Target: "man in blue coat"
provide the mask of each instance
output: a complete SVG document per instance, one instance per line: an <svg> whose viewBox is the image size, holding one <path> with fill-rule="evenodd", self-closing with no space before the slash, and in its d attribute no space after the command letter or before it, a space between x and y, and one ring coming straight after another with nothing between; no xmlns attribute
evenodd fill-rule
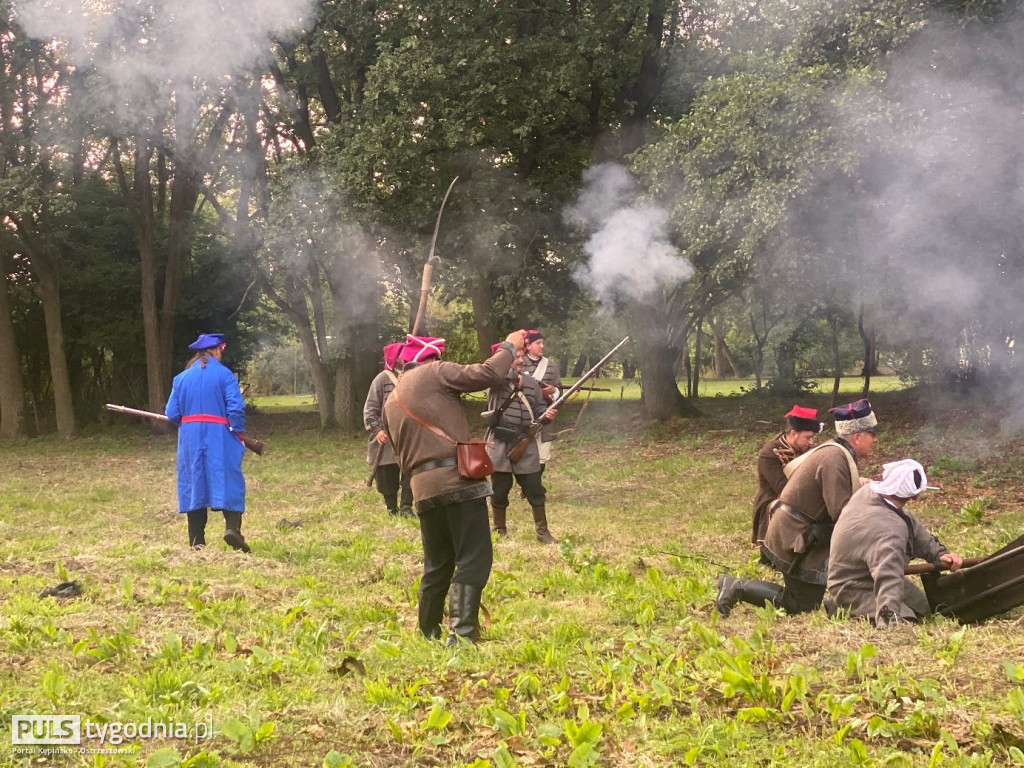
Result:
<svg viewBox="0 0 1024 768"><path fill-rule="evenodd" d="M201 334L188 348L196 353L182 372L175 377L165 411L166 416L179 426L177 457L177 481L179 512L187 514L189 545L194 548L205 546L205 531L208 507L223 512L226 528L224 540L231 547L247 553L251 550L241 533L241 518L245 508L245 483L241 468L244 446L240 437L245 432L245 407L236 376L220 362L225 345L222 334Z"/></svg>

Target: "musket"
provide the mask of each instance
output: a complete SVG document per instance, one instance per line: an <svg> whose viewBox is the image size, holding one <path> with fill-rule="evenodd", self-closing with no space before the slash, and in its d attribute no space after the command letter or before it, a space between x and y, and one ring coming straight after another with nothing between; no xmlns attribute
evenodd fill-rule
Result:
<svg viewBox="0 0 1024 768"><path fill-rule="evenodd" d="M940 572L950 569L947 565L943 564L923 563L914 563L905 567L904 571L904 575L920 575ZM964 558L961 567L956 573L958 573L962 570L968 570L980 564L984 561L988 559L988 555L983 557L969 558Z"/></svg>
<svg viewBox="0 0 1024 768"><path fill-rule="evenodd" d="M410 335L417 335L425 315L428 296L432 280L432 274L435 263L440 260L435 253L437 238L444 208L451 191L459 177L455 176L452 180L444 196L437 215L427 260L424 266L421 282L420 297L415 318L410 331ZM383 451L383 446L379 446L379 449L372 464L369 476L366 482L366 487L372 488Z"/></svg>
<svg viewBox="0 0 1024 768"><path fill-rule="evenodd" d="M439 259L435 253L435 249L444 208L451 191L459 177L455 176L452 180L441 203L436 220L429 252L427 260L424 266L421 283L420 299L410 335L417 335L425 315L428 295L430 289L434 265Z"/></svg>
<svg viewBox="0 0 1024 768"><path fill-rule="evenodd" d="M105 408L112 411L174 424L166 415L156 413L108 403ZM262 456L264 451L265 446L263 442L243 434L234 433L239 438L246 448L258 455Z"/></svg>
<svg viewBox="0 0 1024 768"><path fill-rule="evenodd" d="M594 376L603 365L623 346L629 341L629 336L626 336L594 366L558 398L549 405L545 411L558 408L562 403L582 388L585 382ZM532 421L525 434L508 453L509 460L515 462L520 459L545 423L542 415L541 417Z"/></svg>

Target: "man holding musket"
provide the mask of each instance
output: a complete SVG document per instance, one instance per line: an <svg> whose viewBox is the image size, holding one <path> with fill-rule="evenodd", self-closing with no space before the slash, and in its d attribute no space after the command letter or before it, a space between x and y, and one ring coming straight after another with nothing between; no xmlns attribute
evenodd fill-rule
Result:
<svg viewBox="0 0 1024 768"><path fill-rule="evenodd" d="M826 584L826 568L832 529L842 510L861 484L856 460L869 457L877 438L877 420L868 401L862 400L829 410L835 420L836 438L805 453L787 464L785 470L789 479L772 514L761 550L762 560L783 574L784 587L764 581L738 579L725 575L719 578L716 608L725 617L739 601L761 606L767 602L793 615L816 609L821 604Z"/></svg>
<svg viewBox="0 0 1024 768"><path fill-rule="evenodd" d="M439 638L445 598L450 588L448 645L454 645L461 639L474 643L480 634L478 617L482 592L489 578L493 558L486 499L492 492L488 479L466 479L459 473L455 442L464 443L470 439L470 430L460 393L483 390L503 382L515 357L522 353L525 331L513 331L486 362L470 366L441 361L445 340L409 335L400 356L406 366L383 410L383 425L396 452L399 467L409 475L419 520L425 562L419 592L419 629L429 639Z"/></svg>
<svg viewBox="0 0 1024 768"><path fill-rule="evenodd" d="M536 329L526 331L526 341L525 352L522 364L522 373L533 378L538 382L545 401L550 404L561 395L562 385L558 363L544 355L545 347L545 336ZM557 438L551 422L546 422L537 438L539 453L540 471L542 475L551 456L553 442Z"/></svg>
<svg viewBox="0 0 1024 768"><path fill-rule="evenodd" d="M927 489L927 479L923 466L911 459L884 464L882 480L870 482L857 491L846 506L833 531L828 569L828 589L838 607L848 610L850 615L869 618L876 627L883 628L905 621L915 622L931 612L924 592L903 574L911 558L920 558L955 571L964 563L959 554L949 552L905 507Z"/></svg>
<svg viewBox="0 0 1024 768"><path fill-rule="evenodd" d="M371 384L365 401L363 415L365 428L369 433L367 452L367 461L371 466L378 491L382 495L389 514L413 518L411 484L408 475L400 473L394 451L381 420L384 405L398 381L398 376L402 363L398 356L405 343L393 343L383 347L384 369L375 378ZM399 506L399 489L401 493L401 506Z"/></svg>
<svg viewBox="0 0 1024 768"><path fill-rule="evenodd" d="M761 545L767 531L770 508L779 497L788 480L784 472L784 466L813 447L815 437L824 427L817 419L817 410L794 405L784 418L784 430L762 446L758 454L758 492L754 502L752 543Z"/></svg>
<svg viewBox="0 0 1024 768"><path fill-rule="evenodd" d="M222 511L225 521L224 541L232 548L248 553L250 549L241 532L242 515L245 510L245 483L241 466L245 448L242 441L245 431L245 406L236 377L221 361L225 346L223 334L201 334L189 347L195 354L182 372L175 376L165 410L166 417L179 426L177 456L177 484L179 511L187 516L189 545L194 548L204 547L208 508Z"/></svg>
<svg viewBox="0 0 1024 768"><path fill-rule="evenodd" d="M491 415L487 433L488 453L494 465L492 506L494 531L501 537L507 535L506 516L513 479L519 484L532 509L537 541L548 544L558 543L549 531L546 515L546 490L541 481L540 441L531 439L522 455L512 462L508 452L523 438L531 424L539 419L547 426L555 417L558 411L549 409L538 380L523 372L524 355L517 355L505 380L489 390L488 408ZM532 332L528 331L525 337L529 339Z"/></svg>

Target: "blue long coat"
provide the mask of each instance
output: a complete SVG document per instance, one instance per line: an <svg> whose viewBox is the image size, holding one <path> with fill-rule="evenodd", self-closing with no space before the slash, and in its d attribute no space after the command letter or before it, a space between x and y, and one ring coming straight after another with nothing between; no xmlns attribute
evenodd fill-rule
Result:
<svg viewBox="0 0 1024 768"><path fill-rule="evenodd" d="M206 508L240 512L245 512L245 484L241 466L245 448L236 434L246 431L244 403L235 375L215 358L209 357L195 362L175 377L165 411L166 416L179 426L177 456L177 478L179 511L183 513ZM188 420L198 415L227 420L227 424Z"/></svg>

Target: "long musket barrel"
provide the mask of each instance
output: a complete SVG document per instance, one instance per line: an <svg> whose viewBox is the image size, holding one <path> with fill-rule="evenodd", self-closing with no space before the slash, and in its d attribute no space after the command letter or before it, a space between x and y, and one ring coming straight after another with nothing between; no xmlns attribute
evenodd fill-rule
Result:
<svg viewBox="0 0 1024 768"><path fill-rule="evenodd" d="M629 341L629 336L626 336L607 354L575 383L558 398L549 405L546 410L557 408L576 392L580 390L586 381L593 377L602 366L623 346ZM527 431L526 436L519 440L508 453L508 458L514 462L519 460L528 447L530 442L534 439L542 423L539 417L533 421Z"/></svg>
<svg viewBox="0 0 1024 768"><path fill-rule="evenodd" d="M630 337L626 336L608 353L594 366L588 371L574 384L557 399L548 406L548 409L556 408L571 396L583 388L584 383L595 375L604 364L623 346L629 341Z"/></svg>
<svg viewBox="0 0 1024 768"><path fill-rule="evenodd" d="M162 414L142 410L124 406L107 403L104 408L112 411L174 424L169 418ZM265 446L263 442L245 435L237 435L245 447L258 455L262 456L264 451Z"/></svg>

